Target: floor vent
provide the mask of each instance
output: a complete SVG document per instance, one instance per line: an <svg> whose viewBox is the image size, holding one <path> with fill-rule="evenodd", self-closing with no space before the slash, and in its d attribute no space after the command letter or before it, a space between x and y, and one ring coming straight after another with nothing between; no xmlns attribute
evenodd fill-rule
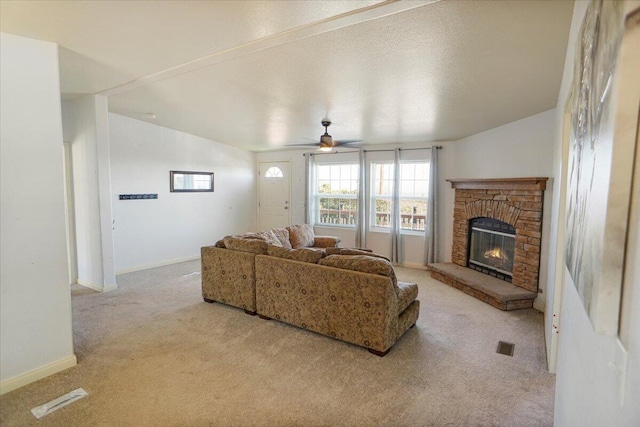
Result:
<svg viewBox="0 0 640 427"><path fill-rule="evenodd" d="M515 345L511 343L500 341L499 340L497 351L497 353L509 356L513 356Z"/></svg>
<svg viewBox="0 0 640 427"><path fill-rule="evenodd" d="M32 414L39 419L55 411L88 395L88 393L83 388L79 388L58 398L37 407L31 409Z"/></svg>

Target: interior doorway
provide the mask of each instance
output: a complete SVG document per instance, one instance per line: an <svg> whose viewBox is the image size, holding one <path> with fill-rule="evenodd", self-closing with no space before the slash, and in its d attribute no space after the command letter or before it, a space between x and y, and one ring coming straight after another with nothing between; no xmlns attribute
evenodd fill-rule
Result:
<svg viewBox="0 0 640 427"><path fill-rule="evenodd" d="M265 230L289 226L291 218L290 193L290 161L275 161L273 162L260 162L258 167L259 183L258 219L259 230Z"/></svg>

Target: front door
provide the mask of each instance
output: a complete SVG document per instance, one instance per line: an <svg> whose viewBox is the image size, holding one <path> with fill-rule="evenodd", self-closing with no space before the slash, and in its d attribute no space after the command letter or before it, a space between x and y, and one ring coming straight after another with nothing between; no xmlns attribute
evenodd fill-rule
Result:
<svg viewBox="0 0 640 427"><path fill-rule="evenodd" d="M278 162L260 162L258 171L259 175L259 229L262 230L285 227L290 225L290 164L287 160Z"/></svg>

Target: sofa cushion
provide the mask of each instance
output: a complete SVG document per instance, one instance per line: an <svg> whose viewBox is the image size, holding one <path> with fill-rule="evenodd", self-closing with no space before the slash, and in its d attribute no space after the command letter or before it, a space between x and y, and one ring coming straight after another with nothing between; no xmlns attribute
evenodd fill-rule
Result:
<svg viewBox="0 0 640 427"><path fill-rule="evenodd" d="M311 225L307 224L300 224L287 227L289 233L289 238L293 249L301 248L306 247L312 247L314 244L315 238L313 229Z"/></svg>
<svg viewBox="0 0 640 427"><path fill-rule="evenodd" d="M365 250L354 248L337 248L326 248L326 255L363 255L375 257L384 259L390 262L389 258L379 254L374 253L370 250Z"/></svg>
<svg viewBox="0 0 640 427"><path fill-rule="evenodd" d="M271 256L288 259L304 262L311 263L316 263L324 256L324 252L311 249L304 248L294 249L288 249L272 245L268 245L267 254Z"/></svg>
<svg viewBox="0 0 640 427"><path fill-rule="evenodd" d="M413 283L402 282L398 282L398 316L417 298L418 294L418 288L417 284Z"/></svg>
<svg viewBox="0 0 640 427"><path fill-rule="evenodd" d="M216 242L214 246L218 248L226 248L226 246L224 244L224 240L222 239Z"/></svg>
<svg viewBox="0 0 640 427"><path fill-rule="evenodd" d="M224 238L224 243L226 248L232 250L248 252L259 254L266 254L267 252L268 243L265 240L257 239L239 238L237 237L229 236Z"/></svg>
<svg viewBox="0 0 640 427"><path fill-rule="evenodd" d="M385 276L390 278L392 282L397 294L399 293L397 279L391 263L385 259L366 255L330 255L318 261L318 264L338 268L346 269Z"/></svg>

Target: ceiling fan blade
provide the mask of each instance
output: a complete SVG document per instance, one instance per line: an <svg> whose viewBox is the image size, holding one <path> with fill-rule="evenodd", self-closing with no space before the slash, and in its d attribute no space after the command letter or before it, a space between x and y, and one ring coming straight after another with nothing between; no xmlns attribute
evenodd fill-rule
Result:
<svg viewBox="0 0 640 427"><path fill-rule="evenodd" d="M362 140L337 140L339 141L334 141L335 143L340 144L348 144L353 143L362 142Z"/></svg>
<svg viewBox="0 0 640 427"><path fill-rule="evenodd" d="M318 146L318 143L316 142L314 143L310 143L292 144L286 144L283 146Z"/></svg>

